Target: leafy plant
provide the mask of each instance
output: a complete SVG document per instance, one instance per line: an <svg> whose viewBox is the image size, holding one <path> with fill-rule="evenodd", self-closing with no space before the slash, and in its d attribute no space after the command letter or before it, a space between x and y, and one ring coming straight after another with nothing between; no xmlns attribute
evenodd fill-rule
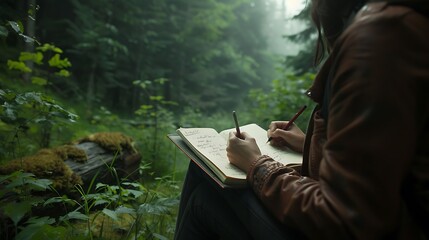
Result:
<svg viewBox="0 0 429 240"><path fill-rule="evenodd" d="M9 34L7 27L8 26L19 36L26 42L34 42L39 43L36 38L28 36L29 35L24 34L24 28L21 22L13 21L7 21L7 22L5 25L5 26L0 25L0 36L3 37L7 37Z"/></svg>
<svg viewBox="0 0 429 240"><path fill-rule="evenodd" d="M45 44L36 48L36 52L21 52L18 60L8 60L7 63L9 69L17 70L24 73L34 73L38 74L31 77L31 82L36 85L45 86L52 83L47 79L57 76L64 77L70 77L70 72L66 69L72 66L71 65L70 61L66 58L61 59L62 50L54 45L45 43ZM29 61L33 62L39 67L33 69L27 65ZM46 67L54 69L53 73L43 69L43 65L47 65ZM47 56L50 58L44 64L43 60Z"/></svg>
<svg viewBox="0 0 429 240"><path fill-rule="evenodd" d="M0 146L1 152L0 157L4 158L9 157L16 157L16 154L19 149L19 143L20 137L31 133L39 135L39 141L40 147L45 147L49 145L50 139L50 131L55 124L60 125L66 123L73 122L77 119L77 115L66 110L59 105L50 97L45 94L34 92L28 92L20 93L10 90L0 90L0 132L2 133L0 137L0 142L6 143Z"/></svg>
<svg viewBox="0 0 429 240"><path fill-rule="evenodd" d="M119 238L132 239L152 239L156 236L161 239L168 239L161 234L169 233L173 235L173 229L172 225L167 232L163 223L163 218L174 215L174 208L178 205L177 193L178 187L169 180L167 185L164 178L160 179L154 191L137 181L131 182L124 179L120 180L116 172L116 169L111 166L107 166L110 172L116 180L117 184L113 185L102 183L97 183L95 187L95 192L91 194L90 190L96 176L95 176L86 193L81 186L76 186L81 195L81 201L76 203L80 206L74 211L83 211L86 217L81 219L86 221L87 232L89 239L109 237L112 231L112 228L121 233ZM167 196L160 191L160 186L166 186L173 187L176 191Z"/></svg>
<svg viewBox="0 0 429 240"><path fill-rule="evenodd" d="M1 125L9 124L17 126L14 131L14 140L10 141L12 144L12 149L14 149L15 141L18 136L19 130L26 129L30 129L29 122L36 123L39 136L39 147L48 147L50 144L51 132L56 119L61 119L74 120L77 116L65 110L54 102L52 97L45 94L31 91L21 93L10 90L0 90L0 97L1 102L0 113L0 119L4 124L0 125L1 132ZM70 77L70 73L67 69L72 66L70 62L67 58L61 58L62 50L54 45L50 44L41 44L34 39L23 34L23 26L15 22L9 20L9 24L16 33L27 41L37 42L40 46L37 47L35 52L21 52L18 60L8 60L7 65L9 70L14 70L24 74L24 78L29 78L34 85L41 87L46 92L48 86L52 85L52 79L57 78Z"/></svg>
<svg viewBox="0 0 429 240"><path fill-rule="evenodd" d="M145 99L146 104L141 105L140 108L135 111L136 117L141 121L138 125L139 130L141 130L143 137L139 138L142 147L141 150L144 159L157 159L156 166L162 172L164 166L160 166L159 163L164 162L165 165L170 164L168 157L163 154L162 155L163 149L167 148L165 135L175 130L173 112L169 111L169 106L175 106L178 104L172 101L165 100L161 93L164 86L168 81L168 79L162 78L158 78L152 81L147 80L145 81L137 80L133 82L142 89L143 93L141 97ZM160 161L161 159L166 161Z"/></svg>
<svg viewBox="0 0 429 240"><path fill-rule="evenodd" d="M74 121L77 116L57 105L51 96L34 91L35 88L29 91L18 91L6 88L2 85L0 91L0 142L5 144L0 144L0 158L3 159L11 157L16 157L20 138L21 136L38 135L39 139L28 142L27 146L34 146L31 142L38 142L40 147L49 147L52 128L55 123L60 123L61 120ZM21 52L18 60L7 60L7 65L9 70L13 70L23 74L24 78L29 77L34 85L42 86L46 90L46 86L50 85L50 79L54 76L66 77L70 75L67 69L72 65L67 58L61 59L62 50L51 44L46 44L42 45L37 41L35 37L30 37L24 34L24 27L20 21L6 21L6 24L1 23L1 32L0 37L3 38L10 36L8 28L28 44L32 46L36 43L39 45L34 52ZM32 24L35 19L35 14L39 7L33 4L28 10L28 17ZM5 81L8 87L13 82L12 71L8 71L7 82L2 77L0 80ZM45 62L44 63L44 59L49 59Z"/></svg>
<svg viewBox="0 0 429 240"><path fill-rule="evenodd" d="M0 191L0 200L5 203L0 208L0 216L6 217L9 221L3 221L0 229L2 236L6 239L54 239L111 238L109 232L119 232L119 239L169 239L174 232L174 222L178 201L178 185L168 177L158 178L157 183L150 188L137 181L118 180L115 169L110 167L111 174L115 175L119 184L115 185L96 183L95 192L89 192L97 177L96 175L86 192L82 186L76 186L81 195L80 199L70 199L65 196L60 196L51 188L52 182L46 179L37 179L33 174L20 171L4 176L0 176L0 184L3 186ZM50 206L55 207L57 213L65 212L56 217L39 215L34 213L34 208L45 210ZM85 227L81 227L80 223L85 223ZM36 194L41 191L45 194ZM57 196L52 197L50 192ZM63 212L58 208L62 206Z"/></svg>
<svg viewBox="0 0 429 240"><path fill-rule="evenodd" d="M40 239L44 238L55 239L68 239L67 235L70 231L64 227L59 225L60 222L56 221L55 218L47 216L37 216L33 214L34 207L44 207L48 204L55 202L64 204L71 203L68 198L58 197L52 198L47 200L46 197L39 196L36 192L51 192L51 181L47 179L37 179L33 174L18 171L6 176L0 176L0 184L3 186L0 191L0 200L4 203L0 207L0 212L11 221L12 226L8 226L8 221L4 221L1 227L2 235L5 239L14 239L18 240L25 239Z"/></svg>

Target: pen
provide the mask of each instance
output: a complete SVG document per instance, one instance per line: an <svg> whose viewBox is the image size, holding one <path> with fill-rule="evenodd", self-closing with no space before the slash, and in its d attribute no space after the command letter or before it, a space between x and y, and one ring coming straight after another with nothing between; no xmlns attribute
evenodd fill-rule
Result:
<svg viewBox="0 0 429 240"><path fill-rule="evenodd" d="M293 123L302 113L306 108L308 106L304 105L290 120L286 125L283 129L282 127L283 130L287 130L291 127ZM267 143L272 140L272 136L271 138L270 136L267 142Z"/></svg>
<svg viewBox="0 0 429 240"><path fill-rule="evenodd" d="M237 134L237 137L241 138L241 135L239 125L236 114L236 112L234 111L232 112L235 125Z"/></svg>

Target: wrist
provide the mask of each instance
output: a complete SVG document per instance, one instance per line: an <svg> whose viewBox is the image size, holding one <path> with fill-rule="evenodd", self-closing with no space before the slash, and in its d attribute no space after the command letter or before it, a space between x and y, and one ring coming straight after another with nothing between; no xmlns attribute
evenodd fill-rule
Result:
<svg viewBox="0 0 429 240"><path fill-rule="evenodd" d="M250 159L249 164L247 164L246 169L244 169L247 175L248 172L249 173L250 170L254 165L262 156L263 155L256 155Z"/></svg>

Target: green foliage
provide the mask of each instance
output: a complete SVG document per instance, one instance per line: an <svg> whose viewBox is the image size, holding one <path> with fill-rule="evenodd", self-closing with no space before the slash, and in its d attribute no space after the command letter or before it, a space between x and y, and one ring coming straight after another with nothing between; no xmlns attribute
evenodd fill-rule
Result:
<svg viewBox="0 0 429 240"><path fill-rule="evenodd" d="M59 54L55 54L48 62L50 67L54 67L59 68L61 69L66 68L71 66L71 64L66 57L66 59L60 59L60 55Z"/></svg>
<svg viewBox="0 0 429 240"><path fill-rule="evenodd" d="M163 172L168 168L172 166L172 160L170 155L164 153L163 149L167 148L169 143L166 140L165 135L175 130L174 121L174 116L172 112L168 110L168 106L176 106L177 103L165 100L161 93L164 86L170 80L163 78L159 78L152 81L147 80L145 81L135 80L134 84L140 87L143 91L142 97L146 99L147 104L140 105L140 108L135 111L136 116L134 121L137 121L136 128L141 131L141 136L138 137L140 149L144 159L158 159L154 161L152 166L157 170ZM173 169L175 164L173 162Z"/></svg>
<svg viewBox="0 0 429 240"><path fill-rule="evenodd" d="M28 134L39 136L42 144L50 141L50 139L45 139L49 136L42 134L49 127L50 130L54 125L59 125L72 122L75 122L78 116L66 110L56 103L52 98L44 94L35 92L28 92L20 93L10 90L0 90L0 101L3 105L0 105L0 142L5 143L0 145L0 158L7 158L14 157L20 147L19 142L20 139Z"/></svg>
<svg viewBox="0 0 429 240"><path fill-rule="evenodd" d="M40 52L33 53L27 52L21 52L19 59L19 62L26 64L23 62L28 61L32 61L37 64L40 65L42 64L43 56L44 55Z"/></svg>
<svg viewBox="0 0 429 240"><path fill-rule="evenodd" d="M48 84L48 81L46 79L38 77L32 77L31 80L32 83L36 85L44 86Z"/></svg>
<svg viewBox="0 0 429 240"><path fill-rule="evenodd" d="M78 238L73 238L73 236L70 236L70 231L64 227L60 226L52 226L54 219L46 217L40 218L34 218L28 221L28 225L20 232L19 232L15 238L17 240L25 240L30 239L35 240L54 239L58 240L63 239L80 239Z"/></svg>
<svg viewBox="0 0 429 240"><path fill-rule="evenodd" d="M72 67L70 61L66 58L61 59L60 55L63 51L61 49L51 44L43 44L45 45L36 48L36 52L21 52L18 61L10 60L7 61L7 64L10 70L17 70L24 73L35 73L41 76L32 76L32 83L37 85L44 86L50 84L49 79L55 76L67 77L71 75L66 68ZM48 56L53 54L46 63L50 68L59 69L53 74L47 71L42 68L44 64L43 59ZM28 62L32 62L36 64L40 68L35 68L33 69L28 66Z"/></svg>
<svg viewBox="0 0 429 240"><path fill-rule="evenodd" d="M50 190L52 182L46 179L38 179L32 174L18 171L6 176L0 176L0 184L3 186L0 192L0 200L5 203L0 206L0 211L6 217L12 221L15 232L11 232L7 230L7 222L2 223L2 236L8 239L15 235L14 239L20 240L23 239L41 239L44 237L48 237L51 239L67 239L65 237L67 233L64 227L52 226L56 222L54 218L33 216L32 212L33 208L42 206L46 198L35 195L36 192L45 192Z"/></svg>
<svg viewBox="0 0 429 240"><path fill-rule="evenodd" d="M42 202L42 199L39 197L35 197L31 196L31 191L40 191L47 190L51 182L45 179L36 179L34 175L29 173L15 172L9 175L0 177L0 183L2 184L7 183L4 188L0 192L0 199L4 198L8 198L9 201L4 205L0 206L0 210L4 212L4 214L12 220L15 227L19 225L18 224L23 218L27 214L31 211L32 206L36 206Z"/></svg>
<svg viewBox="0 0 429 240"><path fill-rule="evenodd" d="M45 44L42 46L37 47L37 50L43 52L47 52L51 51L55 53L60 54L64 52L59 48L51 44ZM68 65L70 65L69 63Z"/></svg>
<svg viewBox="0 0 429 240"><path fill-rule="evenodd" d="M75 239L112 238L112 237L98 230L96 226L99 221L108 225L102 215L112 220L114 224L122 225L121 233L118 239L151 239L157 237L167 239L171 238L174 231L174 217L178 203L177 186L175 182L169 181L169 177L159 178L157 183L152 189L136 181L132 182L117 179L116 169L110 167L111 173L115 175L119 185L113 185L97 183L94 194L83 190L82 186L76 186L81 195L81 200L72 200L64 196L60 197L48 197L44 194L45 198L33 194L41 191L50 192L52 181L45 179L38 179L32 174L18 171L6 176L0 176L0 183L4 186L0 192L0 200L5 203L0 206L0 212L13 223L13 229L6 226L7 222L3 222L1 226L2 237L19 240L24 239ZM67 206L76 206L57 218L47 216L38 216L33 213L33 208L48 207L54 207L63 206L65 211ZM85 222L86 229L75 229L81 222ZM124 219L128 222L123 223Z"/></svg>
<svg viewBox="0 0 429 240"><path fill-rule="evenodd" d="M91 240L94 236L101 238L110 237L103 232L103 226L109 222L104 219L105 216L118 226L122 223L121 229L122 233L119 239L149 239L153 238L155 234L164 237L161 233L166 234L170 237L173 235L174 221L170 219L166 224L164 218L174 218L175 213L178 203L178 188L175 182L168 180L170 177L159 178L157 183L153 189L137 181L130 182L125 179L119 179L115 168L108 166L110 174L112 174L116 180L117 185L112 185L101 183L97 183L95 187L95 193L89 192L94 182L95 176L86 193L81 185L76 187L81 195L81 202L76 203L80 206L73 212L82 220L86 221L87 232L86 232ZM101 221L101 227L98 231L96 223ZM83 214L78 212L83 210ZM71 213L70 211L66 216Z"/></svg>
<svg viewBox="0 0 429 240"><path fill-rule="evenodd" d="M9 68L9 69L13 69L18 70L22 72L28 72L26 73L33 71L28 67L27 66L24 62L23 62L8 60L7 64Z"/></svg>
<svg viewBox="0 0 429 240"><path fill-rule="evenodd" d="M26 42L32 43L34 42L38 43L38 41L33 37L28 36L24 34L24 29L23 24L19 21L7 21L6 27L7 25ZM6 37L8 34L8 32L6 28L4 29L6 30L4 36Z"/></svg>
<svg viewBox="0 0 429 240"><path fill-rule="evenodd" d="M310 109L304 112L300 118L295 122L304 130L310 118L313 104L311 99L307 97L305 93L310 87L315 76L314 74L305 74L301 76L297 76L283 72L283 77L272 81L272 89L268 93L260 89L254 89L249 92L249 97L252 103L249 110L253 119L258 119L263 126L268 126L269 123L274 120L282 120L284 121L290 119L303 105L307 105Z"/></svg>
<svg viewBox="0 0 429 240"><path fill-rule="evenodd" d="M6 131L5 136L0 138L0 140L7 141L9 145L5 146L8 151L2 151L2 153L14 154L18 139L18 135L29 132L39 136L40 147L48 147L51 142L51 133L55 124L63 120L74 122L77 116L59 106L49 95L32 91L20 93L21 92L10 90L0 90L0 99L3 103L0 107L0 121L5 124L0 124L0 132ZM51 44L45 44L36 48L36 52L21 52L17 61L11 60L6 61L10 70L16 70L23 73L30 74L31 83L46 90L48 86L52 84L51 80L60 77L67 77L71 75L66 68L72 67L70 61L66 58L62 59L60 55L63 50ZM46 57L52 55L47 62L47 63L42 62ZM55 69L53 74L48 69ZM29 62L36 64L30 66ZM13 126L12 128L4 125L9 125ZM8 141L6 138L13 139Z"/></svg>

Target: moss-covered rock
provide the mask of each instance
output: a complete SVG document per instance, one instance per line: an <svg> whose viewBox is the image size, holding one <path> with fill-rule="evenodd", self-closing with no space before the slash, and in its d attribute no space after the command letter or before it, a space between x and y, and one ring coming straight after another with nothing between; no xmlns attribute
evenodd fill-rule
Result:
<svg viewBox="0 0 429 240"><path fill-rule="evenodd" d="M35 174L36 177L50 179L53 181L53 187L60 191L68 191L74 188L75 184L83 184L81 177L74 172L70 166L65 163L65 160L72 160L79 163L85 163L87 160L87 155L85 151L75 146L85 142L93 142L108 152L113 152L112 156L117 153L120 154L126 153L126 155L137 153L133 145L133 139L119 132L104 132L93 134L79 140L75 144L77 145L65 145L53 148L40 149L36 154L29 156L9 161L5 164L0 166L0 175L7 175L19 170L21 170Z"/></svg>

